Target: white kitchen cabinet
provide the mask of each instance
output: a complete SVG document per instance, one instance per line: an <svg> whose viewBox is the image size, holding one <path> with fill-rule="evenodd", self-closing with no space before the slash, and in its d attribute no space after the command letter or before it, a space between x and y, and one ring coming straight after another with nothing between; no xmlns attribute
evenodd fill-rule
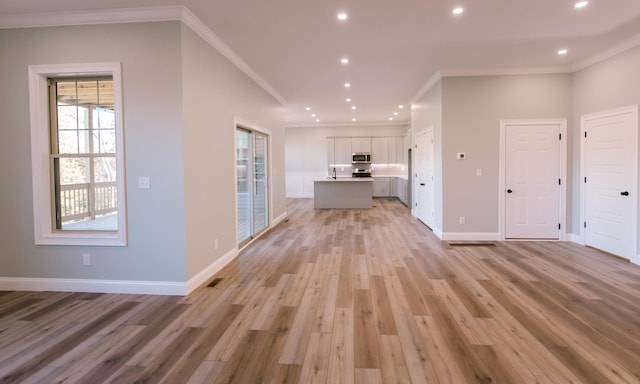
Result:
<svg viewBox="0 0 640 384"><path fill-rule="evenodd" d="M401 178L396 178L396 197L404 204L408 206L408 180Z"/></svg>
<svg viewBox="0 0 640 384"><path fill-rule="evenodd" d="M390 178L384 177L375 177L373 183L373 197L387 197L391 196L390 191Z"/></svg>
<svg viewBox="0 0 640 384"><path fill-rule="evenodd" d="M351 140L351 138L335 138L335 164L346 164L350 165L352 163Z"/></svg>
<svg viewBox="0 0 640 384"><path fill-rule="evenodd" d="M377 164L389 164L389 153L388 138L384 137L375 137L371 139L372 141L372 163Z"/></svg>
<svg viewBox="0 0 640 384"><path fill-rule="evenodd" d="M327 138L328 160L328 165L350 165L352 161L351 153L351 138Z"/></svg>
<svg viewBox="0 0 640 384"><path fill-rule="evenodd" d="M370 137L355 137L351 139L351 148L352 152L372 152L372 141Z"/></svg>
<svg viewBox="0 0 640 384"><path fill-rule="evenodd" d="M398 163L397 158L398 153L397 148L397 143L396 145L397 140L396 137L389 137L388 139L387 137L388 153L388 164L396 164Z"/></svg>
<svg viewBox="0 0 640 384"><path fill-rule="evenodd" d="M331 165L335 164L335 139L331 138L327 138L326 140L327 144L327 164L331 166Z"/></svg>
<svg viewBox="0 0 640 384"><path fill-rule="evenodd" d="M396 140L397 155L396 164L402 164L406 165L407 163L407 157L408 147L405 146L405 138L403 137L397 137Z"/></svg>

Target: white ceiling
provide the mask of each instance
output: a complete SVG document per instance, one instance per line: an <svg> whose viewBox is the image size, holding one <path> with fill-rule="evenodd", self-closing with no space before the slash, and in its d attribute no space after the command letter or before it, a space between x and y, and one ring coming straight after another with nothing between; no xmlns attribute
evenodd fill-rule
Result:
<svg viewBox="0 0 640 384"><path fill-rule="evenodd" d="M575 0L358 0L109 0L0 0L0 15L48 12L176 5L184 5L239 56L286 101L286 122L287 126L362 124L389 124L394 112L399 112L393 123L409 123L411 101L435 75L463 74L567 72L586 65L602 55L620 48L640 44L640 0L591 0L588 6L579 10L574 9ZM339 22L336 16L342 10L350 15L346 22ZM466 9L462 15L454 16L451 9L459 5ZM558 56L557 50L567 48L568 55ZM340 63L342 56L350 59L348 66ZM310 113L316 113L321 123L316 123ZM349 90L342 86L346 81L353 85ZM351 105L345 101L348 96L352 99Z"/></svg>

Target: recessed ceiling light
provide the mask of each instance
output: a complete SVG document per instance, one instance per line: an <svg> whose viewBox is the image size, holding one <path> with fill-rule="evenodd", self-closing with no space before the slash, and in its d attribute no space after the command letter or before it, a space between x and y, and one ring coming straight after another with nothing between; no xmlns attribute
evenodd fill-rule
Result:
<svg viewBox="0 0 640 384"><path fill-rule="evenodd" d="M578 9L586 7L588 5L588 1L577 1L574 6Z"/></svg>
<svg viewBox="0 0 640 384"><path fill-rule="evenodd" d="M308 111L312 108L309 107L304 108Z"/></svg>
<svg viewBox="0 0 640 384"><path fill-rule="evenodd" d="M345 101L347 102L351 102L351 98L346 98Z"/></svg>
<svg viewBox="0 0 640 384"><path fill-rule="evenodd" d="M354 122L358 120L356 118L352 118L353 123Z"/></svg>
<svg viewBox="0 0 640 384"><path fill-rule="evenodd" d="M351 85L350 83L346 83L345 82L344 87L348 88L352 86Z"/></svg>
<svg viewBox="0 0 640 384"><path fill-rule="evenodd" d="M319 122L320 122L320 119L317 119L314 121Z"/></svg>
<svg viewBox="0 0 640 384"><path fill-rule="evenodd" d="M398 114L398 112L394 112L394 116L397 116Z"/></svg>
<svg viewBox="0 0 640 384"><path fill-rule="evenodd" d="M405 107L403 105L399 105L398 107L399 109L403 109Z"/></svg>
<svg viewBox="0 0 640 384"><path fill-rule="evenodd" d="M454 15L459 15L463 13L464 11L465 10L461 7L458 7L454 8L452 12L453 12Z"/></svg>
<svg viewBox="0 0 640 384"><path fill-rule="evenodd" d="M349 63L349 59L347 58L342 58L341 61L342 64L347 64Z"/></svg>
<svg viewBox="0 0 640 384"><path fill-rule="evenodd" d="M316 117L316 114L312 114L311 117Z"/></svg>
<svg viewBox="0 0 640 384"><path fill-rule="evenodd" d="M354 110L356 109L356 106L352 106L351 109Z"/></svg>
<svg viewBox="0 0 640 384"><path fill-rule="evenodd" d="M568 50L566 49L562 49L558 51L559 56L560 55L564 55L568 53Z"/></svg>
<svg viewBox="0 0 640 384"><path fill-rule="evenodd" d="M339 12L341 13L338 13L337 18L342 21L346 20L348 17L347 13L343 12Z"/></svg>
<svg viewBox="0 0 640 384"><path fill-rule="evenodd" d="M393 117L389 117L389 120L392 121L393 119Z"/></svg>

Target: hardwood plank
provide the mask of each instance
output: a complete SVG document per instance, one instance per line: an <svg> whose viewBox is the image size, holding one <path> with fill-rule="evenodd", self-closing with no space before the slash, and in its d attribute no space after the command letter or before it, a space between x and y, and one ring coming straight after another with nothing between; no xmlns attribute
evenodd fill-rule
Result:
<svg viewBox="0 0 640 384"><path fill-rule="evenodd" d="M354 326L354 318L353 309L345 308L337 308L329 358L328 377L332 380L342 383L354 383L354 371L355 367L354 360L354 336L352 331Z"/></svg>
<svg viewBox="0 0 640 384"><path fill-rule="evenodd" d="M354 324L355 356L354 357L356 368L380 368L374 315L370 292L367 290L356 290L355 292L354 315L355 313Z"/></svg>

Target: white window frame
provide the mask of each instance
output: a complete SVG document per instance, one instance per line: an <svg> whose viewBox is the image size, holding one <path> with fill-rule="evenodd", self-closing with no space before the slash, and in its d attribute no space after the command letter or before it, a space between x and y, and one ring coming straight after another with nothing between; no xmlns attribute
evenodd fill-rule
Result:
<svg viewBox="0 0 640 384"><path fill-rule="evenodd" d="M34 225L35 245L74 245L97 246L127 246L127 223L124 157L122 84L121 63L111 63L64 64L48 65L32 65L28 66L31 131L31 143ZM50 104L47 80L51 77L78 76L95 76L98 75L108 75L113 77L116 133L116 163L118 198L118 231L63 231L55 229L52 214L52 181L50 161L50 131L49 112Z"/></svg>

